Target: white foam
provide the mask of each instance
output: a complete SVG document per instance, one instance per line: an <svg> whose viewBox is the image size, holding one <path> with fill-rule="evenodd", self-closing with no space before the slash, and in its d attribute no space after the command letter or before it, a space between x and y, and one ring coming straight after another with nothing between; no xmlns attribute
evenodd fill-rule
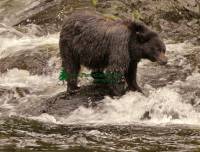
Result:
<svg viewBox="0 0 200 152"><path fill-rule="evenodd" d="M8 70L8 72L0 76L0 86L3 86L11 89L13 88L20 87L25 88L29 88L31 92L40 92L49 90L49 88L52 88L52 93L54 94L60 92L58 91L63 91L64 87L65 86L59 86L58 83L59 82L58 77L58 73L55 73L51 75L32 75L28 72L30 71L22 70L20 70L15 68L15 69ZM50 93L49 91L48 93Z"/></svg>
<svg viewBox="0 0 200 152"><path fill-rule="evenodd" d="M148 88L150 91L148 98L139 93L133 92L128 93L119 99L112 99L108 97L105 98L101 105L96 108L92 108L80 107L66 117L60 117L47 114L43 114L38 117L31 117L29 118L45 122L50 122L60 124L88 124L92 123L97 124L133 124L137 123L158 124L178 123L181 124L195 124L200 125L200 115L191 104L187 103L186 100L179 91L179 87L190 87L192 86L197 89L200 89L200 73L195 72L187 78L185 82L177 81L173 84L159 89L155 89L150 86ZM0 76L0 86L12 88L19 87L24 87L28 88L33 92L44 92L49 95L59 93L67 88L64 86L58 86L58 72L48 76L44 75L32 75L27 71L17 69L13 69ZM43 45L58 45L58 34L39 38L37 37L23 37L19 39L15 38L10 39L0 38L1 42L0 47L0 57L11 56L19 51L37 47ZM176 63L180 66L184 65L184 68L190 68L185 61L183 55L189 52L191 47L195 47L184 43L172 44L167 45L167 49L170 55L170 59L169 64L173 65ZM149 112L150 120L140 120L146 112ZM53 64L56 59L52 59L48 64ZM200 99L196 97L197 103L200 103ZM145 62L140 65L144 67L147 62ZM7 105L5 106L8 108L14 108ZM180 59L177 63L177 58ZM84 85L81 80L81 85Z"/></svg>
<svg viewBox="0 0 200 152"><path fill-rule="evenodd" d="M162 124L181 124L200 125L200 114L190 103L185 103L184 98L174 89L165 87L158 89L152 89L148 97L146 97L139 93L134 92L130 92L125 95L119 99L112 99L108 97L105 98L101 105L95 108L87 108L82 106L75 110L67 117L60 117L52 116L47 114L36 117L33 119L44 121L51 122L59 124L94 124L98 125L111 124L146 124L151 125ZM146 112L150 112L149 113L150 120L141 120Z"/></svg>
<svg viewBox="0 0 200 152"><path fill-rule="evenodd" d="M54 35L50 35L42 37L38 37L32 36L34 37L26 36L25 36L21 38L6 38L0 37L1 44L0 45L0 58L6 57L7 56L11 56L16 53L23 50L24 51L28 51L33 49L39 46L50 45L54 45L58 46L58 34L52 34Z"/></svg>
<svg viewBox="0 0 200 152"><path fill-rule="evenodd" d="M102 124L122 124L126 123L130 124L139 123L153 123L157 124L164 123L181 123L186 124L191 123L200 124L200 114L196 112L190 104L183 103L183 100L180 95L173 90L164 88L152 91L148 98L138 93L130 92L125 95L119 99L113 99L109 98L105 99L104 103L99 109L80 107L76 110L72 112L68 118L62 119L60 121L65 124L85 124L89 123ZM147 121L142 121L141 119L146 111L149 111L149 115L151 119Z"/></svg>
<svg viewBox="0 0 200 152"><path fill-rule="evenodd" d="M38 117L28 117L31 119L44 122L49 123L62 124L58 121L57 121L55 117L51 115L45 113L43 114Z"/></svg>

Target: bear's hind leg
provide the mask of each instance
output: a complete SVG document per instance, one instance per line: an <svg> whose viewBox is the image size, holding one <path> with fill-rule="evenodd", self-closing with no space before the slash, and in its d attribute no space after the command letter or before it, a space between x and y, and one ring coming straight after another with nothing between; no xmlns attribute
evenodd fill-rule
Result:
<svg viewBox="0 0 200 152"><path fill-rule="evenodd" d="M80 61L78 55L76 56L73 55L73 51L75 51L69 46L68 41L61 37L59 43L60 50L60 54L62 59L62 66L64 69L67 75L67 93L71 93L76 92L76 91L78 88L77 84L77 80L80 69Z"/></svg>
<svg viewBox="0 0 200 152"><path fill-rule="evenodd" d="M76 64L73 62L68 62L66 67L65 65L64 68L66 72L67 70L67 78L68 76L67 81L67 93L68 93L72 94L76 92L79 88L77 85L77 81L79 72L80 70L80 66Z"/></svg>
<svg viewBox="0 0 200 152"><path fill-rule="evenodd" d="M78 59L78 56L76 57L73 56L73 50L72 50L68 47L67 47L66 43L60 43L61 55L62 61L62 65L66 73L67 77L67 93L73 94L74 93L79 89L77 85L78 73L79 75L80 67L80 63Z"/></svg>
<svg viewBox="0 0 200 152"><path fill-rule="evenodd" d="M71 58L67 60L66 59L66 63L64 63L64 68L67 73L67 93L72 94L76 92L79 88L77 85L79 72L80 70L80 66L79 62L78 62L72 58Z"/></svg>

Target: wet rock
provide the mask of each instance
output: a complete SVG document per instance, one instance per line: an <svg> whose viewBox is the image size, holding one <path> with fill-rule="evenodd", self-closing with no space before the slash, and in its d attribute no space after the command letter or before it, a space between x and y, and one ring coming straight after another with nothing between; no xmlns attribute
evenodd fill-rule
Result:
<svg viewBox="0 0 200 152"><path fill-rule="evenodd" d="M59 58L58 45L57 39L56 35L55 38L50 36L42 37L38 37L34 36L34 34L38 36L39 36L39 34L43 35L40 28L37 26L33 25L35 29L35 31L31 29L28 29L31 31L26 31L26 27L23 32L23 34L13 28L9 28L6 32L7 33L3 32L1 38L2 42L0 45L0 73L3 73L10 69L16 68L24 70L30 71L31 74L48 74L52 72L57 63L49 63L50 61L52 62L51 58ZM6 38L7 35L11 36L9 37L11 38ZM50 42L49 39L53 39ZM1 27L0 30L1 32ZM28 33L31 32L33 33ZM28 35L30 34L31 36Z"/></svg>
<svg viewBox="0 0 200 152"><path fill-rule="evenodd" d="M141 20L150 26L152 26L156 31L162 32L161 37L168 39L174 39L178 41L183 41L191 38L192 37L198 37L200 29L199 22L200 14L198 1L193 0L189 1L184 0L182 1L175 1L169 0L157 1L151 0L147 1L143 0L127 0L123 1L117 0L110 0L108 1L100 0L97 6L97 10L103 13L111 14L122 17L131 18L137 20Z"/></svg>
<svg viewBox="0 0 200 152"><path fill-rule="evenodd" d="M81 106L88 107L95 107L99 104L101 104L100 100L104 99L104 96L109 94L109 90L104 86L94 85L91 85L87 86L82 86L78 92L76 94L72 95L67 95L66 92L62 92L54 96L46 98L44 97L36 98L32 98L28 99L27 106L24 104L19 105L19 109L20 114L24 114L34 116L38 116L42 114L43 113L47 113L52 115L65 116L69 115L70 113L76 109Z"/></svg>
<svg viewBox="0 0 200 152"><path fill-rule="evenodd" d="M11 0L13 1L7 0L3 0L5 1L0 2L0 11L1 9L0 17L0 21L7 24L12 26L20 23L21 22L26 20L28 23L30 21L29 18L41 12L43 12L47 9L51 7L53 7L57 4L60 3L60 0L28 0L30 1L24 0L19 0L21 1L15 0Z"/></svg>
<svg viewBox="0 0 200 152"><path fill-rule="evenodd" d="M197 0L189 0L191 1L185 0L178 0L179 3L182 4L183 8L184 8L189 11L193 12L195 14L199 14L200 16L200 2Z"/></svg>
<svg viewBox="0 0 200 152"><path fill-rule="evenodd" d="M39 25L44 29L51 32L59 31L64 17L68 15L71 11L77 8L95 9L105 14L110 14L114 16L126 18L130 18L143 21L157 30L164 33L165 38L171 39L175 37L177 40L181 39L187 39L191 37L199 35L198 30L199 32L199 22L200 14L199 10L200 6L198 1L193 0L189 1L185 0L170 1L166 0L159 1L151 0L147 1L143 0L107 0L109 1L102 0L98 0L96 4L94 5L91 0L87 0L83 1L75 0L31 0L28 2L24 0L19 2L15 0L11 2L8 0L6 0L0 3L0 8L5 8L1 10L0 21L12 26L15 25L24 25L32 23ZM163 25L163 20L165 21Z"/></svg>
<svg viewBox="0 0 200 152"><path fill-rule="evenodd" d="M49 67L49 60L52 56L50 49L57 49L45 46L42 47L40 46L33 49L22 50L19 52L9 56L3 57L5 58L0 58L0 68L1 66L0 72L3 73L10 69L16 68L29 71L31 74L35 75L35 74L39 75L44 74L49 74L54 70L53 67ZM55 55L54 53L53 55Z"/></svg>
<svg viewBox="0 0 200 152"><path fill-rule="evenodd" d="M99 2L98 0L97 7L96 5L97 10L103 13L104 14L112 14L112 15L124 18L132 18L132 11L130 6L132 5L127 6L127 3L123 2L124 1L115 0L103 1L105 0L100 0Z"/></svg>
<svg viewBox="0 0 200 152"><path fill-rule="evenodd" d="M37 24L42 25L45 27L46 27L50 28L49 24L53 24L56 23L58 27L62 24L63 19L67 13L68 14L71 11L76 8L84 7L88 7L92 6L92 4L90 0L83 1L75 0L47 0L36 0L38 1L38 5L33 8L35 9L27 10L27 12L32 15L30 15L23 18L19 21L12 25L26 24L33 23Z"/></svg>
<svg viewBox="0 0 200 152"><path fill-rule="evenodd" d="M141 119L142 120L150 120L151 119L150 112L148 111L146 111L143 115Z"/></svg>
<svg viewBox="0 0 200 152"><path fill-rule="evenodd" d="M24 34L19 31L18 31L12 27L6 25L2 23L0 23L0 37L2 34L3 38L15 38L13 37L18 38L20 38L24 36Z"/></svg>
<svg viewBox="0 0 200 152"><path fill-rule="evenodd" d="M0 86L0 97L10 96L11 97L10 99L8 98L11 102L13 98L21 98L29 94L30 94L30 90L29 89L31 88L23 87L11 87L13 88L8 87Z"/></svg>
<svg viewBox="0 0 200 152"><path fill-rule="evenodd" d="M163 66L161 66L156 63L154 63L147 61L140 64L139 65L138 71L139 81L141 85L149 84L155 88L163 87L167 85L172 84L176 81L178 80L183 82L196 71L200 72L200 61L199 57L200 55L199 50L200 48L197 46L193 46L192 44L188 43L188 44L181 48L171 47L176 45L167 46L168 50L167 51L167 55L169 59L169 61L167 65Z"/></svg>
<svg viewBox="0 0 200 152"><path fill-rule="evenodd" d="M28 88L24 88L16 87L15 90L17 94L18 94L20 98L24 97L29 94L30 94L30 92Z"/></svg>
<svg viewBox="0 0 200 152"><path fill-rule="evenodd" d="M147 84L148 84L155 88L163 87L169 84L171 84L175 82L176 80L180 80L183 81L191 74L192 70L190 69L183 70L182 66L175 66L177 65L172 66L168 65L164 66L159 66L153 63L149 63L148 65L141 67L140 66L138 70L139 74L139 79L140 77L139 83L143 86ZM149 71L148 73L145 71ZM180 72L177 72L178 71Z"/></svg>
<svg viewBox="0 0 200 152"><path fill-rule="evenodd" d="M200 71L200 60L199 55L200 57L200 51L199 50L200 48L198 48L194 49L191 53L190 51L190 54L186 54L185 57L185 58L189 60L191 65L196 68L194 69L197 70L199 73Z"/></svg>
<svg viewBox="0 0 200 152"><path fill-rule="evenodd" d="M0 97L4 96L3 95L12 93L14 92L9 89L1 86L0 89Z"/></svg>
<svg viewBox="0 0 200 152"><path fill-rule="evenodd" d="M9 115L11 111L13 106L15 106L19 104L19 100L30 93L29 90L29 88L23 87L15 87L9 88L11 87L0 86L0 111L1 115L6 116L8 116Z"/></svg>
<svg viewBox="0 0 200 152"><path fill-rule="evenodd" d="M46 31L43 30L39 25L33 24L26 24L28 25L24 25L16 27L18 31L19 31L26 34L26 35L31 36L39 36L37 37L42 36L43 36L47 34Z"/></svg>

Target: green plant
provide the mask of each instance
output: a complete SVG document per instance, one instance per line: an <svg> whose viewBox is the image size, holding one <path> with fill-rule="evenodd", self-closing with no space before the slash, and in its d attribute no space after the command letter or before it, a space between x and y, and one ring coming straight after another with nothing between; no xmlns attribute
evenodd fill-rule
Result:
<svg viewBox="0 0 200 152"><path fill-rule="evenodd" d="M96 7L96 6L98 2L98 0L91 0L92 5Z"/></svg>
<svg viewBox="0 0 200 152"><path fill-rule="evenodd" d="M59 80L63 81L68 79L69 75L68 74L64 69L63 67L60 72L59 79Z"/></svg>
<svg viewBox="0 0 200 152"><path fill-rule="evenodd" d="M132 19L135 20L139 20L141 18L141 14L140 13L138 10L134 10L132 13Z"/></svg>

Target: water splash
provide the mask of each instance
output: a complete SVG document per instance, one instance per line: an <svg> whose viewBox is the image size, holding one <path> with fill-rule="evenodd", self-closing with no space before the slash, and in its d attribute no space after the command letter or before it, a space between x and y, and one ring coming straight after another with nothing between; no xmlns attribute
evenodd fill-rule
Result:
<svg viewBox="0 0 200 152"><path fill-rule="evenodd" d="M188 76L185 81L177 80L173 83L170 83L164 87L156 89L151 86L151 84L143 86L149 91L149 96L143 96L142 94L134 92L129 92L119 99L112 99L107 97L95 108L80 107L68 115L62 117L54 115L50 115L46 113L41 115L42 116L34 117L30 116L29 118L41 121L62 124L92 124L90 123L99 124L133 124L137 123L158 124L178 123L183 124L200 124L200 114L197 109L200 102L199 97L194 95L200 88L199 80L200 76L198 71L193 71L192 75ZM13 88L28 88L30 93L21 98L14 104L8 100L13 100L13 97L8 94L1 99L1 108L10 109L14 110L20 106L31 106L35 103L28 103L31 99L35 102L35 98L45 95L48 96L54 95L65 90L67 87L58 85L58 71L54 71L53 75L32 75L27 71L17 69L13 69L0 76L0 86L6 88L13 90ZM24 50L34 50L34 48L42 45L46 46L51 45L58 46L58 34L53 35L48 35L43 37L27 36L23 36L19 38L14 37L9 39L1 37L0 38L2 42L0 48L0 58L17 54ZM192 52L190 51L196 47L183 43L178 44L171 44L167 45L168 52L170 60L169 61L169 66L177 65L184 68L182 70L191 69L190 62L189 64L184 55ZM56 62L57 58L50 58L49 64L53 64ZM146 67L149 63L145 61L140 64L140 67ZM80 85L84 85L85 81L81 81ZM189 102L193 99L194 105ZM16 92L14 91L14 95L16 98Z"/></svg>
<svg viewBox="0 0 200 152"><path fill-rule="evenodd" d="M8 38L4 38L0 37L1 44L0 45L0 58L5 58L3 57L11 56L20 52L21 51L29 51L40 46L50 46L48 45L54 46L58 46L58 34L52 34L54 35L50 35L42 37L33 37L25 36L21 38L11 38L13 39Z"/></svg>
<svg viewBox="0 0 200 152"><path fill-rule="evenodd" d="M76 110L71 113L69 117L61 120L62 123L67 124L85 124L89 123L100 124L131 124L140 123L155 124L170 123L193 124L200 124L200 114L196 111L194 109L190 104L185 103L180 94L171 89L166 88L162 88L157 90L152 91L148 97L146 97L138 93L130 92L125 95L119 99L112 99L107 97L101 106L96 109L90 108L80 107ZM149 113L148 120L141 120L147 112Z"/></svg>

